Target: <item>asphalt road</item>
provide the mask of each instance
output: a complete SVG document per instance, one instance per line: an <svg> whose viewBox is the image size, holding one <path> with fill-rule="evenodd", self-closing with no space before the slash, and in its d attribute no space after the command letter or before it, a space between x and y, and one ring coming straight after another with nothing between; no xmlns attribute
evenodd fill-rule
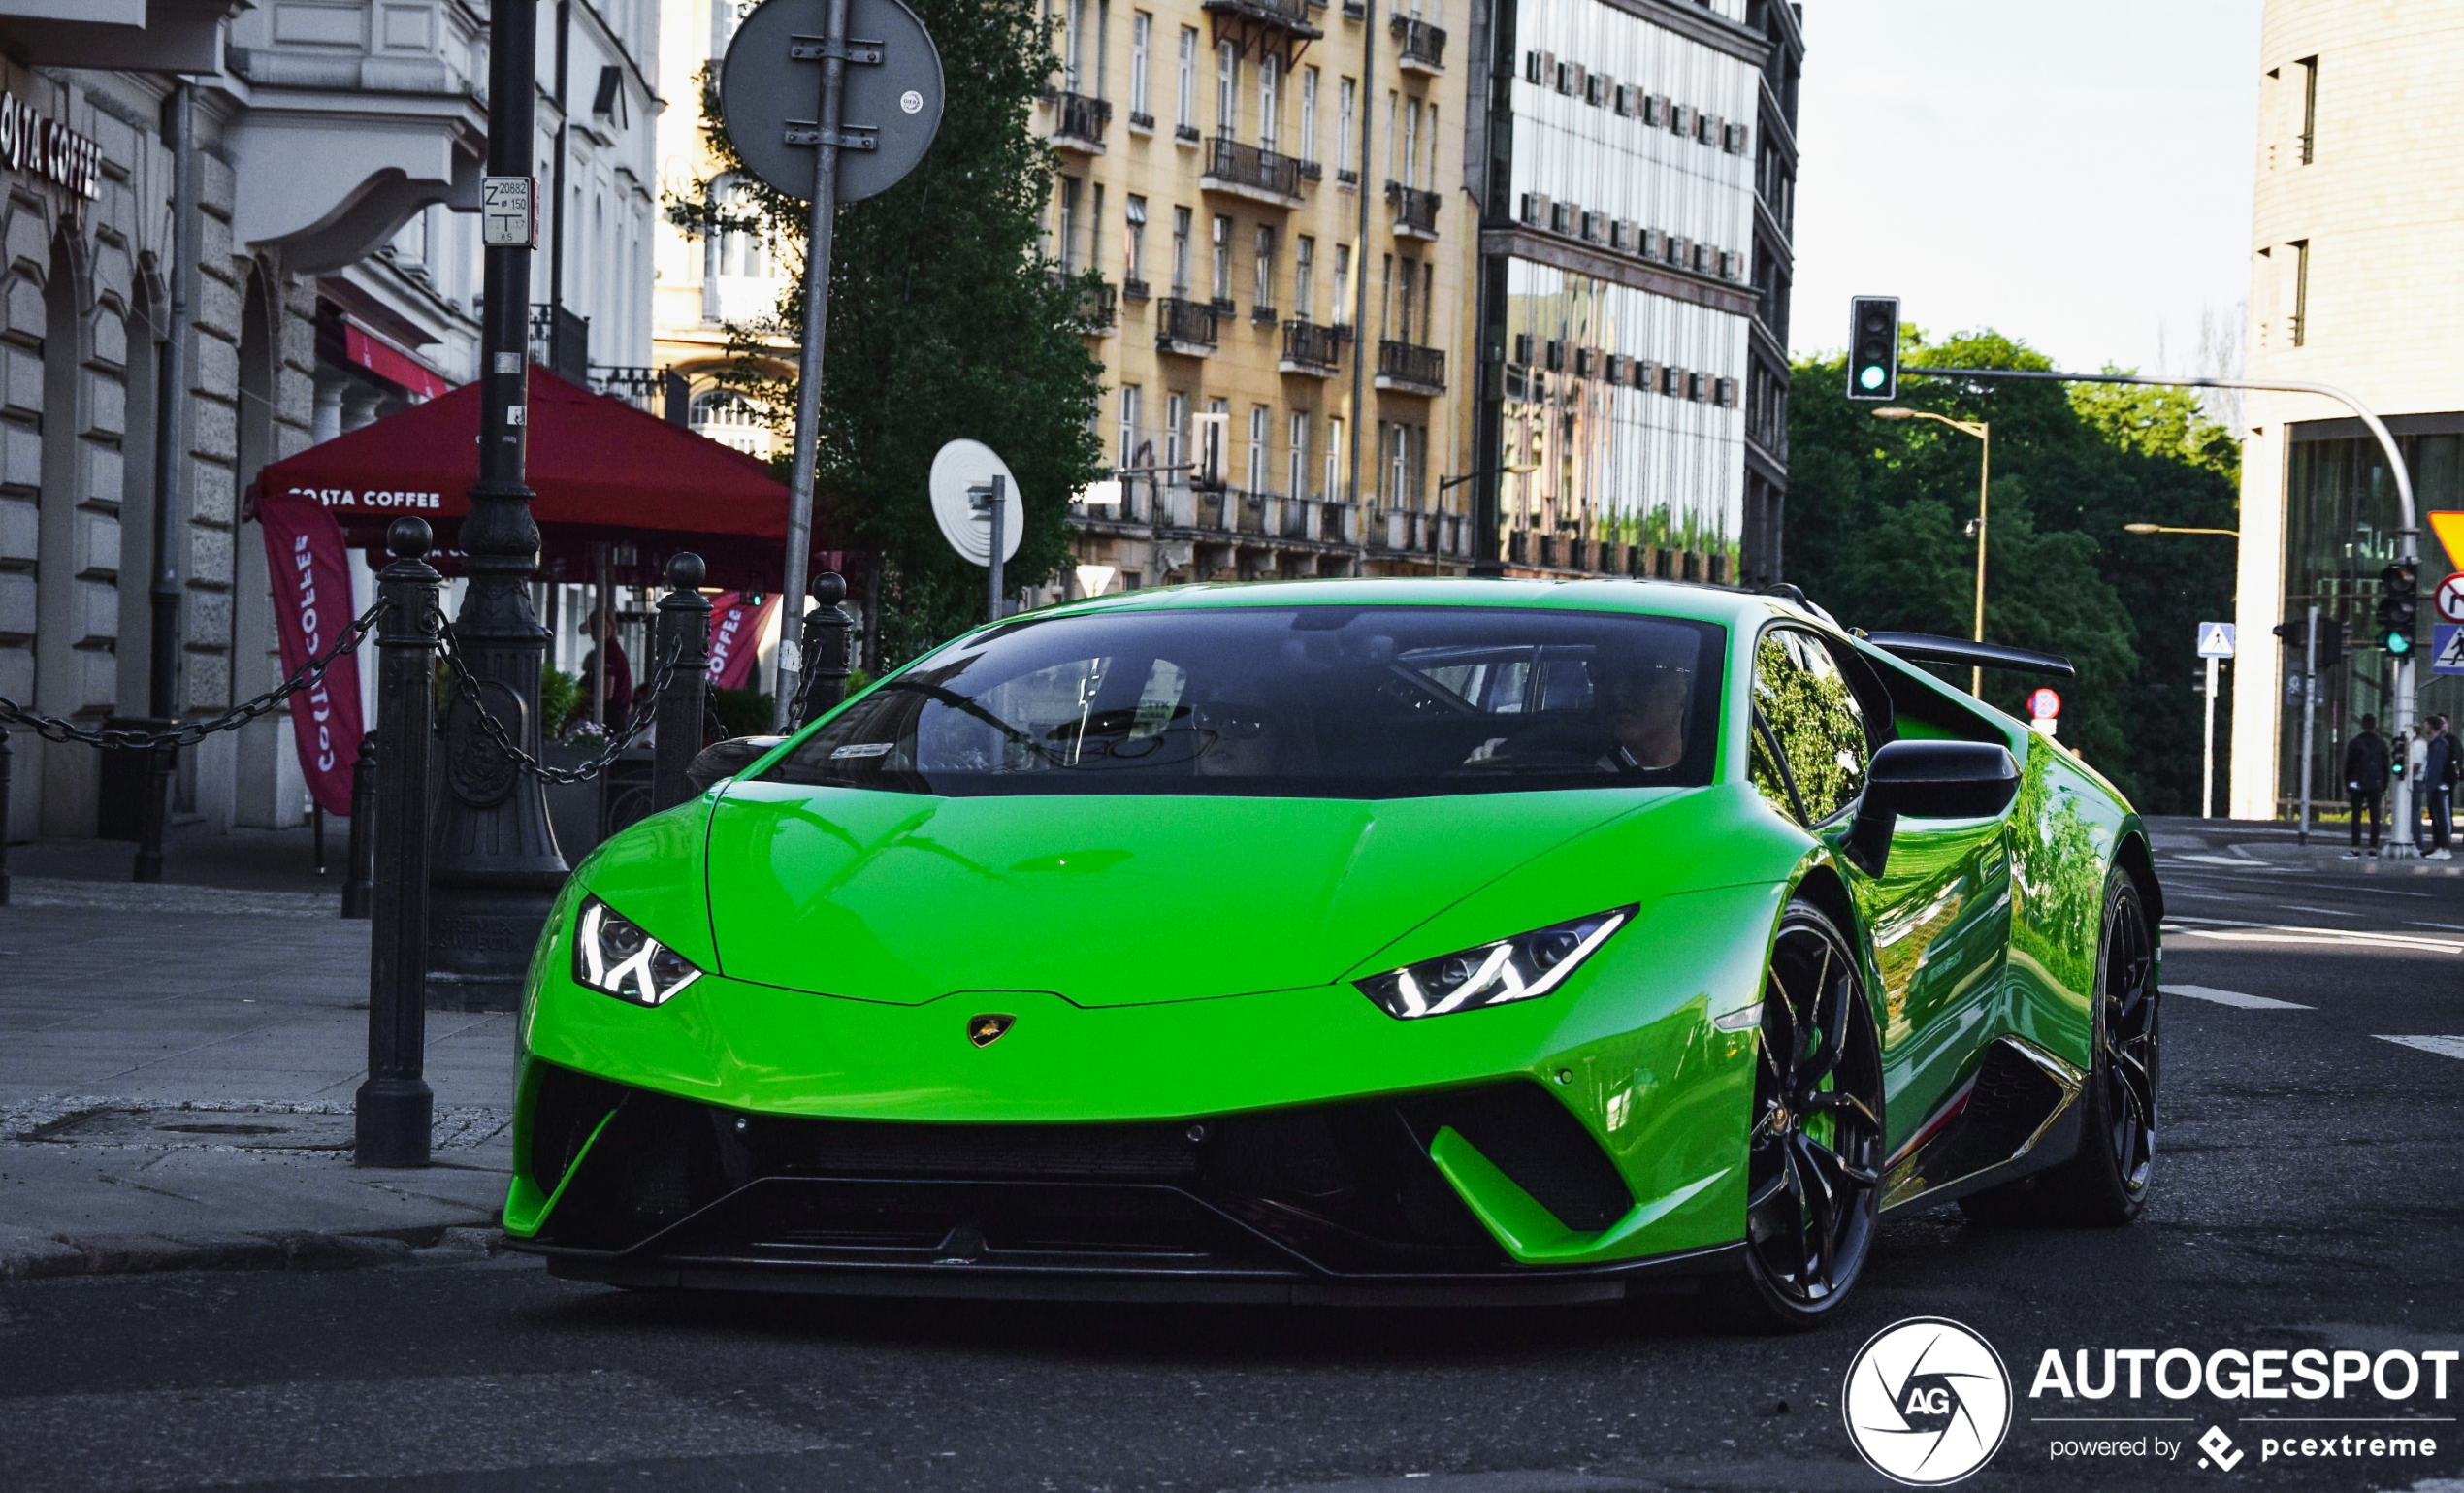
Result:
<svg viewBox="0 0 2464 1493"><path fill-rule="evenodd" d="M2464 1424L2461 1365L2448 1398L2251 1401L2028 1397L2047 1348L2409 1350L2464 1349L2464 1218L2455 1137L2464 1130L2464 880L2252 865L2227 836L2168 835L2164 1115L2157 1196L2136 1228L2090 1232L1984 1229L1945 1211L1888 1224L1848 1319L1804 1338L1726 1338L1673 1308L1443 1314L684 1300L554 1282L528 1259L326 1274L194 1275L21 1282L0 1286L0 1488L13 1493L228 1486L418 1489L1387 1489L1423 1493L1567 1493L1637 1487L1823 1489L1887 1487L1851 1451L1839 1415L1843 1371L1867 1336L1904 1316L1949 1315L1983 1332L2010 1366L2020 1397L2008 1443L1967 1487L2287 1486L2463 1489ZM2262 1436L2430 1435L2435 1455L2260 1461ZM2175 1457L2055 1458L2058 1440L2144 1436L2188 1444ZM2393 1416L2408 1425L2260 1426L2252 1415ZM2196 1439L2213 1426L2232 1437L2233 1470L2200 1466ZM2059 1416L2168 1417L2096 1427Z"/></svg>

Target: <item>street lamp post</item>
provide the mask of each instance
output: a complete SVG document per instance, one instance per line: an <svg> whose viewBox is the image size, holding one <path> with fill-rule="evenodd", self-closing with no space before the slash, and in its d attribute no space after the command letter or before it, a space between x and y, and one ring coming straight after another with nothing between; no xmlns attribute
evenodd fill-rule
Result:
<svg viewBox="0 0 2464 1493"><path fill-rule="evenodd" d="M1493 492L1485 507L1489 520L1484 526L1477 511L1473 516L1473 563L1470 572L1473 576L1503 577L1503 565L1491 565L1498 538L1496 517L1497 499ZM1435 494L1441 499L1449 489L1485 478L1508 475L1526 475L1540 470L1540 464L1504 463L1479 469L1463 474L1440 478ZM1433 553L1432 575L1439 574L1439 568Z"/></svg>
<svg viewBox="0 0 2464 1493"><path fill-rule="evenodd" d="M2212 819L2215 762L2215 725L2216 703L2220 686L2220 659L2210 654L2204 657L2205 674L2201 819ZM2239 531L2216 528L2170 526L2142 522L2123 525L2125 532L2136 535L2170 535L2226 536L2239 540Z"/></svg>
<svg viewBox="0 0 2464 1493"><path fill-rule="evenodd" d="M1990 422L1958 420L1933 412L1899 406L1884 406L1871 411L1875 417L1894 420L1922 419L1934 421L1981 440L1978 515L1972 528L1976 538L1976 552L1972 638L1982 642L1985 622L1988 509L1990 475ZM1971 667L1971 697L1982 698L1982 668Z"/></svg>
<svg viewBox="0 0 2464 1493"><path fill-rule="evenodd" d="M442 791L438 803L429 943L431 1002L451 1009L513 1009L532 947L567 871L549 824L541 786L489 740L474 712L473 698L501 720L524 751L540 752L540 685L548 635L535 615L530 592L540 542L525 477L531 247L498 243L485 248L478 475L457 538L470 583L452 628L454 641L475 678L476 689L448 708ZM529 179L535 172L536 0L497 0L491 16L489 176ZM388 755L405 749L389 739Z"/></svg>

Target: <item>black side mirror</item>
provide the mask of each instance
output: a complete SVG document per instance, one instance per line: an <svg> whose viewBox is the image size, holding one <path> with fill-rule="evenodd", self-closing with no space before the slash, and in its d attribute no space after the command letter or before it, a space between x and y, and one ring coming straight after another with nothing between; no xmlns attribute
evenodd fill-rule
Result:
<svg viewBox="0 0 2464 1493"><path fill-rule="evenodd" d="M700 750L688 764L687 777L697 794L707 792L717 782L735 775L787 738L776 735L757 735L723 739Z"/></svg>
<svg viewBox="0 0 2464 1493"><path fill-rule="evenodd" d="M1843 851L1851 861L1873 876L1883 875L1897 818L1939 819L1978 818L2001 814L2014 800L2021 777L2011 752L1996 743L1914 739L1890 742L1874 754Z"/></svg>

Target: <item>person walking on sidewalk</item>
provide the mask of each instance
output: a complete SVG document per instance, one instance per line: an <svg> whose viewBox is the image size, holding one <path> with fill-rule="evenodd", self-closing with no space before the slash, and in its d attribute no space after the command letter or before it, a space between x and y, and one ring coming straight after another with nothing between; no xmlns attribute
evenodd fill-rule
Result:
<svg viewBox="0 0 2464 1493"><path fill-rule="evenodd" d="M2430 844L2425 860L2451 860L2453 794L2460 777L2464 777L2464 761L2459 761L2458 744L2449 728L2448 718L2440 713L2428 717L2429 733L2420 782L2427 803Z"/></svg>
<svg viewBox="0 0 2464 1493"><path fill-rule="evenodd" d="M2362 858L2362 821L2365 813L2369 821L2369 855L2378 854L2382 825L2382 801L2389 782L2390 752L2387 742L2376 732L2376 715L2365 714L2360 717L2361 730L2347 745L2344 762L2347 795L2351 813L2351 847L2344 859Z"/></svg>

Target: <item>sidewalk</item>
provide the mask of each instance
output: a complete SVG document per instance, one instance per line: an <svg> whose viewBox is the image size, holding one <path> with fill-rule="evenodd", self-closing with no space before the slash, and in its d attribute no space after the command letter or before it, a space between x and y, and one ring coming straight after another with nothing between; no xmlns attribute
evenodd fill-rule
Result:
<svg viewBox="0 0 2464 1493"><path fill-rule="evenodd" d="M2312 828L2306 846L2290 824L2166 816L2147 820L2160 870L2168 859L2218 866L2260 864L2274 868L2356 876L2433 877L2464 877L2464 861L2428 861L2416 856L2402 860L2371 858L2346 859L2351 847L2349 827L2343 824Z"/></svg>
<svg viewBox="0 0 2464 1493"><path fill-rule="evenodd" d="M124 844L11 847L12 905L0 908L0 1276L156 1269L345 1265L483 1250L508 1179L511 1016L430 1013L426 1067L438 1107L436 1166L422 1171L358 1170L349 1163L352 1097L365 1073L369 924L339 919L339 891L281 890L315 886L305 832L170 846L170 883L130 885ZM338 890L341 858L338 834L327 887ZM212 877L226 886L182 885L181 877Z"/></svg>

